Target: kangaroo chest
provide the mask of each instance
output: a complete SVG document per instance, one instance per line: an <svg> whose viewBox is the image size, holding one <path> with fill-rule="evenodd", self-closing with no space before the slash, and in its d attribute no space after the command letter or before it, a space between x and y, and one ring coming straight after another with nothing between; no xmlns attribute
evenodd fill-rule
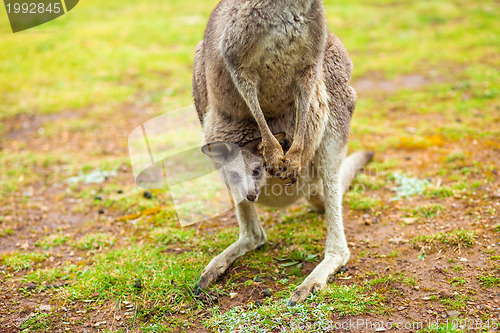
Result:
<svg viewBox="0 0 500 333"><path fill-rule="evenodd" d="M288 8L279 12L273 12L267 13L268 17L256 43L252 49L252 54L250 58L249 68L258 76L258 95L261 106L266 115L287 113L295 109L296 91L295 83L298 75L307 67L313 65L317 60L317 55L312 52L309 24L307 15L297 8Z"/></svg>
<svg viewBox="0 0 500 333"><path fill-rule="evenodd" d="M296 71L301 69L309 59L311 57L309 44L310 42L308 24L305 14L297 9L289 8L279 12L268 12L269 18L266 23L266 27L258 40L254 51L252 67L256 68L262 80L267 77L277 79L287 75L291 78Z"/></svg>

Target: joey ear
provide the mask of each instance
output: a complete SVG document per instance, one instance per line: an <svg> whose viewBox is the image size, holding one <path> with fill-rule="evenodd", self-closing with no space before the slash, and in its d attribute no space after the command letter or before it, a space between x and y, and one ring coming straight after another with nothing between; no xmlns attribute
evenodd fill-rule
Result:
<svg viewBox="0 0 500 333"><path fill-rule="evenodd" d="M213 160L220 163L227 161L234 149L235 145L229 143L223 142L212 142L214 143L209 143L203 146L201 149L204 154Z"/></svg>

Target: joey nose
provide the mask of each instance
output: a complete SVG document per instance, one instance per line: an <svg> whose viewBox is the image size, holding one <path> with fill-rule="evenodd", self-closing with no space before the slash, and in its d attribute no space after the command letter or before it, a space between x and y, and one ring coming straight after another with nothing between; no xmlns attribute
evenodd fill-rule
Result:
<svg viewBox="0 0 500 333"><path fill-rule="evenodd" d="M246 195L246 199L251 202L254 202L257 198L257 194L255 193L249 193Z"/></svg>

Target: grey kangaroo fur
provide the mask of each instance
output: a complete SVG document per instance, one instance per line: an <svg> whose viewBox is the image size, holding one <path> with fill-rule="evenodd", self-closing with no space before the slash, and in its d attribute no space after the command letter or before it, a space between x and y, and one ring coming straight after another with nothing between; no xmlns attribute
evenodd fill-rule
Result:
<svg viewBox="0 0 500 333"><path fill-rule="evenodd" d="M237 204L236 210L239 223L239 239L211 261L202 273L198 290L207 288L240 256L266 243L266 236L255 209L255 203L276 207L284 207L304 196L315 209L326 214L327 233L324 259L291 295L290 304L303 301L310 293L325 287L329 277L348 261L350 254L344 233L342 218L342 196L359 170L373 158L373 152L357 152L345 159L352 115L356 101L356 94L350 83L352 64L347 52L338 38L327 30L324 5L321 0L222 0L211 14L203 39L196 47L193 78L193 95L207 144L202 150L216 163L223 163L236 153L235 145L240 147L246 167L226 170L226 179L244 200Z"/></svg>

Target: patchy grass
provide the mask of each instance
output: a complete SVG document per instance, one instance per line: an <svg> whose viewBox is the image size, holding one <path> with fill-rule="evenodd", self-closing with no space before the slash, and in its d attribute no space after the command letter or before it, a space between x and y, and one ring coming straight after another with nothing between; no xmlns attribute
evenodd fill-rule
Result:
<svg viewBox="0 0 500 333"><path fill-rule="evenodd" d="M63 234L54 234L46 236L38 241L37 241L35 245L42 248L43 249L49 249L56 246L60 246L65 244L71 240L72 236L71 235Z"/></svg>
<svg viewBox="0 0 500 333"><path fill-rule="evenodd" d="M80 250L90 250L106 248L112 246L115 242L115 237L110 234L101 233L92 234L86 235L81 238L74 243L74 247Z"/></svg>
<svg viewBox="0 0 500 333"><path fill-rule="evenodd" d="M408 277L403 274L399 274L394 276L392 275L385 276L367 281L367 284L371 286L382 284L387 284L397 282L406 284L412 286L416 285L416 280L412 277Z"/></svg>
<svg viewBox="0 0 500 333"><path fill-rule="evenodd" d="M429 187L424 193L430 197L436 198L443 198L450 197L454 195L454 190L451 188L447 186L442 186L440 187Z"/></svg>
<svg viewBox="0 0 500 333"><path fill-rule="evenodd" d="M20 328L23 330L36 331L47 329L49 326L50 319L50 315L46 313L38 313L36 314L35 314L24 322Z"/></svg>
<svg viewBox="0 0 500 333"><path fill-rule="evenodd" d="M444 244L450 246L465 247L469 247L473 246L476 242L477 235L474 231L457 230L452 232L447 233L441 232L436 234L426 235L421 235L414 238L411 241L412 244L420 246L423 245L428 245L434 247L440 244Z"/></svg>
<svg viewBox="0 0 500 333"><path fill-rule="evenodd" d="M466 302L470 300L469 296L462 295L458 295L450 298L444 298L440 300L441 303L451 310L463 309L466 305Z"/></svg>
<svg viewBox="0 0 500 333"><path fill-rule="evenodd" d="M412 212L413 216L419 216L427 218L435 217L445 208L441 205L439 204L429 204L431 205L420 206L413 209Z"/></svg>
<svg viewBox="0 0 500 333"><path fill-rule="evenodd" d="M0 237L5 237L5 236L14 234L14 230L11 228L6 228L2 230L0 230Z"/></svg>
<svg viewBox="0 0 500 333"><path fill-rule="evenodd" d="M317 330L321 330L321 326L328 324L331 313L337 313L342 316L349 315L356 315L369 313L380 314L387 310L379 305L383 297L375 293L370 294L363 288L356 286L331 285L326 289L318 293L317 297L309 297L305 303L290 307L287 299L275 299L267 298L262 306L251 304L245 308L241 307L236 307L222 314L217 313L218 309L214 309L215 313L214 317L207 321L207 328L224 332L233 332L237 330L252 331L259 331L264 330L279 331L284 330L292 332L303 332L306 327L316 327ZM311 332L316 331L312 328Z"/></svg>
<svg viewBox="0 0 500 333"><path fill-rule="evenodd" d="M34 264L43 262L45 260L50 256L46 253L39 253L35 252L23 253L17 252L9 254L5 254L1 257L3 257L3 264L11 268L15 271L26 270L34 266Z"/></svg>
<svg viewBox="0 0 500 333"><path fill-rule="evenodd" d="M454 286L462 286L466 284L467 282L464 278L460 277L455 277L451 279L448 282Z"/></svg>
<svg viewBox="0 0 500 333"><path fill-rule="evenodd" d="M351 192L346 195L344 200L348 203L351 209L358 210L375 210L380 208L383 206L383 202L380 199L368 196L369 195Z"/></svg>
<svg viewBox="0 0 500 333"><path fill-rule="evenodd" d="M492 275L488 275L486 276L480 276L477 278L479 283L484 287L487 288L500 287L500 278Z"/></svg>

